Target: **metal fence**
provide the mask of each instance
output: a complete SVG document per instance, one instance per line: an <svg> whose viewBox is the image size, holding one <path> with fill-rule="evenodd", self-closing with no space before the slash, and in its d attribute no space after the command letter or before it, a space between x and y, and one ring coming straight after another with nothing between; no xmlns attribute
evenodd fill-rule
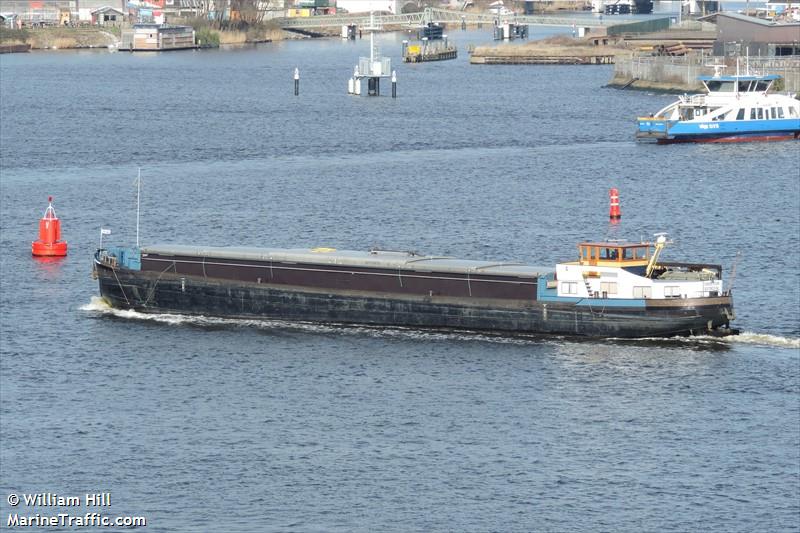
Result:
<svg viewBox="0 0 800 533"><path fill-rule="evenodd" d="M690 88L701 88L696 78L701 75L713 75L715 71L714 65L726 65L722 72L726 74L735 74L737 70L737 59L732 57L715 56L704 54L692 54L685 56L654 56L636 55L629 57L617 57L615 65L615 79L635 79ZM738 59L738 70L742 75L748 71L752 74L777 74L784 78L784 90L796 93L800 91L800 56L787 56L785 57L755 57Z"/></svg>
<svg viewBox="0 0 800 533"><path fill-rule="evenodd" d="M665 30L669 28L671 24L671 20L670 16L665 18L653 19L644 21L622 24L616 24L608 27L607 34L609 36L618 36L627 33L648 33Z"/></svg>

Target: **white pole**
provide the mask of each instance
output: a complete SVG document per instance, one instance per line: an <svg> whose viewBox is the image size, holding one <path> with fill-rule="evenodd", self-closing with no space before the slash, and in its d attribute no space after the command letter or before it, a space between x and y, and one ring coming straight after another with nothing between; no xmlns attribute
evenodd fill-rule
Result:
<svg viewBox="0 0 800 533"><path fill-rule="evenodd" d="M374 20L374 11L370 11L370 62L369 73L373 72L372 71L372 67L374 60L374 37L373 37L375 25Z"/></svg>
<svg viewBox="0 0 800 533"><path fill-rule="evenodd" d="M141 174L141 167L138 171L137 182L137 205L136 228L136 247L139 248L139 238L140 216L140 196Z"/></svg>
<svg viewBox="0 0 800 533"><path fill-rule="evenodd" d="M374 31L370 30L370 74L372 71L372 66L374 63Z"/></svg>

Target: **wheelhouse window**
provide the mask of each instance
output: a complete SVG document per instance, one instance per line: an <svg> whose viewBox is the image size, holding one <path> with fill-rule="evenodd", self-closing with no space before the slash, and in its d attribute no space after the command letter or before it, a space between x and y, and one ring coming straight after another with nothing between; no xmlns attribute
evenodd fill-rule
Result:
<svg viewBox="0 0 800 533"><path fill-rule="evenodd" d="M736 85L734 81L710 80L705 82L710 92L734 92Z"/></svg>
<svg viewBox="0 0 800 533"><path fill-rule="evenodd" d="M635 245L627 244L618 246L599 244L584 243L579 246L579 261L584 264L595 264L599 261L626 264L624 263L636 262L640 264L648 259L650 254L650 245L644 243Z"/></svg>
<svg viewBox="0 0 800 533"><path fill-rule="evenodd" d="M619 248L602 248L600 252L600 259L605 260L617 260L619 257Z"/></svg>
<svg viewBox="0 0 800 533"><path fill-rule="evenodd" d="M770 83L771 82L765 81L758 81L756 85L756 91L760 92L767 91L769 87Z"/></svg>
<svg viewBox="0 0 800 533"><path fill-rule="evenodd" d="M738 84L738 91L741 92L748 92L750 87L750 82L748 81L739 81Z"/></svg>

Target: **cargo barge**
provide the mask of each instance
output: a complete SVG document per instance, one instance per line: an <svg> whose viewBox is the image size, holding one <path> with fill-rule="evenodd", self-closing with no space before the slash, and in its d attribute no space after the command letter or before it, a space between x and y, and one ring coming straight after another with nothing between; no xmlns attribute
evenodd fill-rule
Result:
<svg viewBox="0 0 800 533"><path fill-rule="evenodd" d="M176 313L237 318L256 318L328 323L483 331L496 333L635 338L708 334L721 336L739 333L729 325L734 316L732 294L724 289L719 265L684 263L662 263L657 260L668 241L662 234L654 243L585 242L578 245L578 259L543 268L512 262L473 261L387 250L343 251L331 248L285 249L187 246L111 247L98 249L94 257L94 272L102 298L112 307L150 313Z"/></svg>

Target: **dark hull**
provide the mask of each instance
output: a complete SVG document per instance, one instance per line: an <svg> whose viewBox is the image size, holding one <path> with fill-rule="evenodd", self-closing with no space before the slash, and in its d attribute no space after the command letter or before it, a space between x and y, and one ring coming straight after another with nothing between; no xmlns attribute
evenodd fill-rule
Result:
<svg viewBox="0 0 800 533"><path fill-rule="evenodd" d="M102 297L113 307L149 313L174 313L239 318L253 318L361 325L459 329L517 334L545 334L579 336L636 338L702 334L714 329L727 327L732 313L731 297L654 301L652 306L627 308L623 307L581 306L560 302L541 302L530 299L484 298L373 292L360 290L330 289L234 281L197 276L118 269L96 262L95 267Z"/></svg>

